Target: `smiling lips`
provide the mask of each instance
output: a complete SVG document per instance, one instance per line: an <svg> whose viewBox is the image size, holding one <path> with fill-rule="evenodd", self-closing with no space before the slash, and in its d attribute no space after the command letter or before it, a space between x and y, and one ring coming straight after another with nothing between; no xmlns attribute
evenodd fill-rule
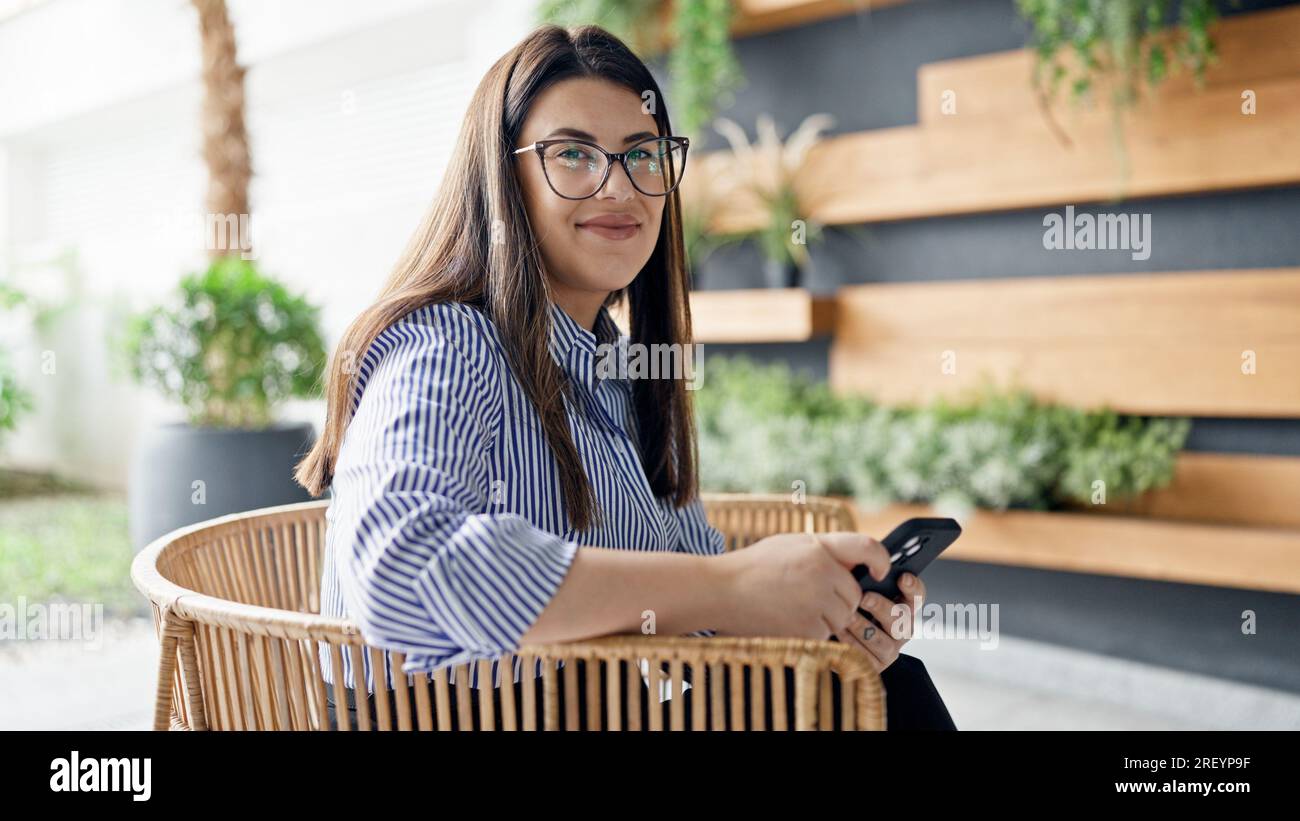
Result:
<svg viewBox="0 0 1300 821"><path fill-rule="evenodd" d="M638 233L640 224L637 220L628 215L607 214L590 219L578 224L578 228L586 230L606 239L613 240L623 240L630 239Z"/></svg>

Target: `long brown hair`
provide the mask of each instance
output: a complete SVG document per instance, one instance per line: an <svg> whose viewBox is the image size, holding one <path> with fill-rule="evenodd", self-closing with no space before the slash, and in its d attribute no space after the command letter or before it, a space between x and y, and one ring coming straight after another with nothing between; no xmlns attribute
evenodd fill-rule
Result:
<svg viewBox="0 0 1300 821"><path fill-rule="evenodd" d="M663 96L649 70L620 40L598 26L566 28L548 24L533 31L491 67L475 91L455 151L435 199L375 301L354 320L342 337L327 370L327 414L323 433L295 470L295 479L315 497L329 487L351 411L356 367L378 335L406 314L431 303L464 302L481 309L496 325L513 373L538 413L549 445L556 459L571 527L582 532L602 517L571 435L562 397L572 397L569 379L549 354L550 295L510 151L516 146L532 102L549 86L567 78L596 76L627 88L640 97L652 91L653 114L661 135L672 134ZM654 494L682 507L697 495L697 450L691 398L683 379L635 379L631 381L643 468ZM610 308L627 301L632 343L688 343L692 340L679 191L668 194L657 244L649 260L629 286L611 293L604 304Z"/></svg>

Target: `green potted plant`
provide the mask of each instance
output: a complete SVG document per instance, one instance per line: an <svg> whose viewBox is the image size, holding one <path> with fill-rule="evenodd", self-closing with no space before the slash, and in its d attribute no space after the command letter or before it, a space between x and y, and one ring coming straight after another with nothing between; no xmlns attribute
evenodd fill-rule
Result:
<svg viewBox="0 0 1300 821"><path fill-rule="evenodd" d="M714 128L731 143L732 173L761 205L765 217L763 226L752 234L763 254L766 286L776 288L798 287L809 278L813 262L808 246L823 239L823 226L808 217L799 199L795 183L804 165L808 151L820 138L821 132L833 125L835 119L826 114L810 115L783 143L771 116L762 113L757 120L757 143L751 145L743 129L733 121L723 117L716 120Z"/></svg>
<svg viewBox="0 0 1300 821"><path fill-rule="evenodd" d="M159 427L135 448L130 473L129 496L132 536L137 548L177 527L232 512L309 499L292 478L293 465L314 436L311 424L278 424L275 411L285 400L317 396L326 356L317 308L259 272L251 261L232 256L215 259L205 271L184 277L173 300L130 318L120 343L133 379L183 407L187 421Z"/></svg>

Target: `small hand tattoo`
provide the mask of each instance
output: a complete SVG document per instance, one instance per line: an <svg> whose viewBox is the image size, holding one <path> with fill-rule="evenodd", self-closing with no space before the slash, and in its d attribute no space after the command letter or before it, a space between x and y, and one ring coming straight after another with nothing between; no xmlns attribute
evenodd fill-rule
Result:
<svg viewBox="0 0 1300 821"><path fill-rule="evenodd" d="M863 629L863 641L869 640L873 637L876 630L877 629L873 627L869 626Z"/></svg>

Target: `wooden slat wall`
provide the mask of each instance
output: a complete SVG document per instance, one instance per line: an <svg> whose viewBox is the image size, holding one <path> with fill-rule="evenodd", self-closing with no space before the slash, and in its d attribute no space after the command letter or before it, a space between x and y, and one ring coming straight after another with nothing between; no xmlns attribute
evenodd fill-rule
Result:
<svg viewBox="0 0 1300 821"><path fill-rule="evenodd" d="M1022 49L922 65L918 73L918 113L921 124L929 126L960 125L976 120L997 117L1018 117L1037 108L1038 102L1030 83L1035 61L1033 51ZM1206 90L1229 90L1239 97L1242 90L1273 79L1300 76L1300 7L1285 8L1229 17L1218 22L1212 30L1220 58L1205 71ZM1154 89L1142 92L1164 97L1196 93L1190 71L1177 69ZM1068 52L1063 62L1072 71L1062 83L1061 93L1054 106L1058 116L1064 116L1070 107L1068 81L1074 74ZM954 113L943 113L944 92L952 91L957 105ZM1094 95L1099 102L1107 101L1108 88L1099 88Z"/></svg>
<svg viewBox="0 0 1300 821"><path fill-rule="evenodd" d="M1233 19L1229 46L1211 87L1195 93L1185 81L1175 81L1159 95L1149 95L1127 119L1126 136L1131 173L1121 189L1121 168L1113 144L1113 119L1107 106L1063 107L1057 117L1072 143L1065 146L1031 100L1026 53L999 54L943 63L922 71L927 102L939 86L958 89L958 117L937 121L931 116L918 125L858 132L830 138L812 148L797 187L811 217L828 224L850 224L1112 200L1119 192L1130 198L1242 189L1300 183L1300 73L1296 67L1296 32L1300 27L1300 7ZM762 211L751 197L737 196L711 219L712 229L723 233L752 230L763 223ZM1257 96L1257 114L1242 114L1241 83L1248 79ZM693 161L709 166L730 161L727 154L701 155Z"/></svg>
<svg viewBox="0 0 1300 821"><path fill-rule="evenodd" d="M838 391L864 391L892 405L954 394L977 383L983 367L1004 384L1014 375L1039 397L1085 408L1104 404L1129 413L1220 416L1300 417L1300 268L851 286L840 291L830 366L831 383ZM1173 484L1133 501L1110 500L1107 505L1080 507L1077 513L977 512L950 558L1049 569L1298 593L1300 585L1300 457L1185 452L1179 455ZM900 505L864 518L863 529L884 532L908 515L927 515L928 507ZM957 373L945 376L940 368L942 351L956 352ZM1257 352L1255 375L1241 373L1242 350Z"/></svg>
<svg viewBox="0 0 1300 821"><path fill-rule="evenodd" d="M1300 594L1300 530L1236 527L1081 514L1011 511L1000 513L979 510L963 523L963 536L946 551L943 558L1047 569ZM906 517L936 515L928 506L896 505L874 512L858 510L859 530L880 538Z"/></svg>
<svg viewBox="0 0 1300 821"><path fill-rule="evenodd" d="M1300 269L1287 269L861 285L841 288L830 358L830 382L838 392L864 392L888 404L920 402L975 386L985 370L1003 386L1014 381L1042 398L1079 407L1109 406L1126 413L1245 417L1300 417ZM1242 355L1247 349L1256 352L1256 374L1242 374ZM955 353L956 373L945 373L941 367L947 351Z"/></svg>
<svg viewBox="0 0 1300 821"><path fill-rule="evenodd" d="M1300 269L850 286L833 305L778 296L693 302L698 341L769 341L806 338L835 328L830 381L840 391L866 391L888 403L923 401L974 385L984 371L1003 381L1014 376L1042 398L1084 407L1106 403L1122 412L1203 416L1300 416ZM1122 190L1107 106L1078 109L1061 96L1048 123L1030 84L1033 54L1022 50L930 64L918 71L918 125L842 135L813 148L799 190L813 218L831 225L1109 201ZM1076 513L977 512L947 558L1300 594L1300 457L1183 452L1172 485L1134 501L1082 508ZM1214 28L1220 59L1197 91L1185 73L1169 77L1126 121L1130 174L1121 193L1130 199L1300 183L1300 6L1227 18ZM742 35L831 16L837 3L802 0L739 0L743 11L732 33ZM713 219L715 231L748 231L762 224L762 210L740 195ZM882 535L907 516L934 515L928 506L897 505L874 513L860 511L860 529ZM943 375L939 356L947 349L957 353L957 374ZM1242 351L1256 351L1258 373L1241 374ZM1243 89L1256 94L1256 114L1241 113ZM726 154L696 156L697 167L730 162ZM956 93L956 114L940 111L947 89Z"/></svg>

